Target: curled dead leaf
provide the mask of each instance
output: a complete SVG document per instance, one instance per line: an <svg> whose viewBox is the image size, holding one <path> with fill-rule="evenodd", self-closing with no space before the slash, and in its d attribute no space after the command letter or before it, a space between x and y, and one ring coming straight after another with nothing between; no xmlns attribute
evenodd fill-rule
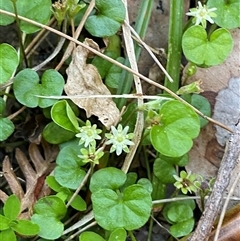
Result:
<svg viewBox="0 0 240 241"><path fill-rule="evenodd" d="M66 83L64 89L66 93L69 97L77 95L83 95L87 96L94 95L111 95L111 94L107 87L104 85L96 67L91 64L87 64L86 62L89 55L90 51L81 46L79 46L73 51L72 60L67 71L68 78ZM97 116L104 126L108 129L118 120L120 113L116 105L111 98L72 98L72 100L76 105L85 110L88 118L92 115ZM84 43L91 47L96 48L97 44L93 40L89 39L85 39Z"/></svg>

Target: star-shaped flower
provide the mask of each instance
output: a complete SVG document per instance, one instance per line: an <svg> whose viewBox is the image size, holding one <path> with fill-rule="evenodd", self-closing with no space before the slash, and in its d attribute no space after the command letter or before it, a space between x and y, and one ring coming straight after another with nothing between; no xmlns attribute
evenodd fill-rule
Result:
<svg viewBox="0 0 240 241"><path fill-rule="evenodd" d="M202 25L205 29L206 27L206 21L209 21L212 25L214 22L212 18L212 17L216 17L216 15L213 11L217 10L217 8L212 8L208 9L206 5L201 6L203 5L202 4L199 0L198 2L198 7L190 9L190 12L186 13L186 15L195 17L194 18L193 20L195 23L195 25L203 24Z"/></svg>
<svg viewBox="0 0 240 241"><path fill-rule="evenodd" d="M80 133L76 134L76 137L80 138L79 145L84 144L84 147L88 147L90 145L96 145L96 140L101 140L101 136L99 134L103 131L99 129L97 129L97 124L91 125L91 123L88 119L86 122L86 125L79 128Z"/></svg>
<svg viewBox="0 0 240 241"><path fill-rule="evenodd" d="M176 175L173 175L173 177L178 181L174 183L174 185L177 189L181 189L181 190L183 194L187 194L187 192L193 193L192 192L192 191L195 192L197 191L197 186L199 185L195 185L199 182L197 181L196 180L196 175L192 174L190 173L192 172L186 173L185 171L181 171L180 173L180 177Z"/></svg>
<svg viewBox="0 0 240 241"><path fill-rule="evenodd" d="M108 133L104 135L108 138L108 141L106 143L107 145L112 144L110 151L111 152L117 151L116 152L116 154L119 156L122 152L123 151L127 153L129 152L128 144L129 145L134 145L133 141L128 140L133 138L134 134L132 133L127 134L128 130L129 130L129 126L127 126L123 129L122 125L120 123L117 128L117 129L113 126L111 126L111 129L112 133Z"/></svg>

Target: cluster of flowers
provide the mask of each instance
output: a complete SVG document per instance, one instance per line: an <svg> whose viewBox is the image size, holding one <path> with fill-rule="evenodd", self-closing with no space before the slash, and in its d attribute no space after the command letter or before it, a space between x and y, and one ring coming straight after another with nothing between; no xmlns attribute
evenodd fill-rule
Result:
<svg viewBox="0 0 240 241"><path fill-rule="evenodd" d="M84 148L81 148L80 152L82 154L78 156L84 161L82 162L92 162L96 164L99 164L99 159L104 155L103 148L101 147L96 150L96 140L101 140L101 136L99 134L103 131L99 129L97 129L97 124L91 125L91 121L87 120L86 125L79 128L79 133L75 135L80 139L79 144L80 145L84 144ZM110 149L110 153L114 152L115 150L117 155L120 155L123 151L127 153L129 152L129 150L128 146L130 145L134 145L134 143L129 139L132 139L134 135L133 133L128 133L129 127L130 126L126 126L124 129L120 123L116 129L113 125L111 128L111 133L106 133L105 136L108 140L104 143L107 145L112 145Z"/></svg>

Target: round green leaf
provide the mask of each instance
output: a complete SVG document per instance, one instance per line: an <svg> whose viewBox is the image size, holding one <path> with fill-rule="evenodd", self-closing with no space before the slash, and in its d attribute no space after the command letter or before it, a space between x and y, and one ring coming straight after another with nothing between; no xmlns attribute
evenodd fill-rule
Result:
<svg viewBox="0 0 240 241"><path fill-rule="evenodd" d="M10 12L14 12L14 9L13 4L11 0L3 0L5 1L0 1L0 8L3 10ZM2 14L0 14L0 25L1 25L5 26L10 24L14 22L16 18L12 17Z"/></svg>
<svg viewBox="0 0 240 241"><path fill-rule="evenodd" d="M34 71L30 69L24 69L17 74L14 80L14 84L13 86L15 95L18 101L22 104L28 107L33 108L38 106L44 108L51 106L58 101L57 100L46 98L40 98L35 95L48 96L53 95L60 96L62 93L64 85L64 80L61 74L59 74L56 70L50 69L44 72L42 76L41 84L39 84L39 78L38 74Z"/></svg>
<svg viewBox="0 0 240 241"><path fill-rule="evenodd" d="M59 219L60 219L65 216L67 210L65 205L63 201L59 198L55 196L48 196L38 200L34 207L34 212L41 215L52 217Z"/></svg>
<svg viewBox="0 0 240 241"><path fill-rule="evenodd" d="M126 230L122 228L117 228L119 229L116 229L111 233L109 238L108 241L125 241L127 237Z"/></svg>
<svg viewBox="0 0 240 241"><path fill-rule="evenodd" d="M215 12L217 16L214 19L215 23L221 27L229 29L240 27L240 16L239 12L240 8L240 1L238 0L227 0L229 1L223 0L208 0L207 4L208 8L211 8L216 7L217 9Z"/></svg>
<svg viewBox="0 0 240 241"><path fill-rule="evenodd" d="M123 2L118 0L110 0L112 1L104 0L96 0L96 7L98 11L98 15L93 15L89 16L85 24L85 27L90 34L97 37L105 37L114 35L119 29L121 25L125 18L125 13L126 11Z"/></svg>
<svg viewBox="0 0 240 241"><path fill-rule="evenodd" d="M206 30L202 26L198 25L197 26L193 26L186 30L184 34L183 33L182 44L183 52L188 60L198 65L207 66L211 66L221 64L228 56L232 50L233 46L233 40L228 30L222 28L216 30L211 34L209 39L208 39Z"/></svg>
<svg viewBox="0 0 240 241"><path fill-rule="evenodd" d="M64 229L64 227L63 223L59 221L56 217L43 215L38 214L34 214L31 218L31 221L39 226L40 230L38 234L41 237L45 239L52 240L58 239L62 234Z"/></svg>
<svg viewBox="0 0 240 241"><path fill-rule="evenodd" d="M163 183L165 184L170 183L174 183L176 181L173 176L173 175L177 175L177 173L173 165L171 164L170 164L163 159L159 158L157 158L154 163L154 167L153 168L154 174L158 177L162 184Z"/></svg>
<svg viewBox="0 0 240 241"><path fill-rule="evenodd" d="M152 204L150 193L144 188L140 185L136 184L126 188L122 195L121 193L117 194L117 193L110 189L102 189L95 192L92 195L93 210L95 218L98 224L102 227L107 230L113 230L117 228L124 228L127 230L134 230L139 228L145 224L149 218L151 210Z"/></svg>
<svg viewBox="0 0 240 241"><path fill-rule="evenodd" d="M4 83L5 82L11 78L18 65L19 61L18 55L16 51L11 45L4 43L2 44L0 44L0 84ZM1 16L0 18L1 20Z"/></svg>
<svg viewBox="0 0 240 241"><path fill-rule="evenodd" d="M10 227L13 229L13 230L22 235L30 236L33 235L37 235L39 231L39 228L37 224L35 224L28 220L18 220L16 224L16 225Z"/></svg>
<svg viewBox="0 0 240 241"><path fill-rule="evenodd" d="M101 237L101 236L96 233L89 231L85 231L87 232L84 232L80 235L79 240L80 241L107 241Z"/></svg>
<svg viewBox="0 0 240 241"><path fill-rule="evenodd" d="M75 137L75 133L71 131L66 131L68 130L64 129L58 125L54 122L50 122L50 123L46 125L43 131L43 136L46 141L52 144L59 144L70 140Z"/></svg>
<svg viewBox="0 0 240 241"><path fill-rule="evenodd" d="M54 171L54 175L58 183L63 186L72 189L77 189L82 181L86 173L85 172L81 167L84 164L78 156L80 154L79 149L77 149L71 146L66 146L60 151L56 161L57 165Z"/></svg>
<svg viewBox="0 0 240 241"><path fill-rule="evenodd" d="M204 97L200 95L194 94L193 94L191 98L191 104L204 114L206 116L210 117L211 115L211 106L208 100ZM199 116L200 122L200 126L203 127L207 125L208 121L209 120L204 119L203 117Z"/></svg>
<svg viewBox="0 0 240 241"><path fill-rule="evenodd" d="M186 220L182 222L179 222L175 224L170 227L170 233L175 237L180 237L188 235L193 229L194 225L194 219L192 218L187 220Z"/></svg>
<svg viewBox="0 0 240 241"><path fill-rule="evenodd" d="M10 219L0 214L0 231L4 230L9 229L9 227Z"/></svg>
<svg viewBox="0 0 240 241"><path fill-rule="evenodd" d="M59 101L52 106L51 112L51 116L54 122L63 128L69 131L76 132L76 131L78 128L79 127L77 119L73 111L70 106L66 100L63 100Z"/></svg>
<svg viewBox="0 0 240 241"><path fill-rule="evenodd" d="M167 215L169 220L174 223L181 222L189 219L193 217L193 212L190 206L189 206L185 204L181 204L177 203L179 204L172 205L170 209L168 211Z"/></svg>
<svg viewBox="0 0 240 241"><path fill-rule="evenodd" d="M0 232L0 240L3 241L3 240L6 241L4 240L8 241L6 240L11 241L17 241L16 235L15 234L13 230L11 229L6 229L8 230L4 230Z"/></svg>
<svg viewBox="0 0 240 241"><path fill-rule="evenodd" d="M20 1L16 1L17 5L18 14L42 24L47 24L50 19L52 13L51 11L51 7L52 3L51 0L38 0L30 1L26 0L22 0ZM28 34L33 33L39 30L40 28L28 23L25 21L20 21L20 27L22 31Z"/></svg>
<svg viewBox="0 0 240 241"><path fill-rule="evenodd" d="M122 171L116 168L112 167L108 167L99 170L94 173L90 181L90 189L92 193L96 192L102 189L110 189L115 190L119 188L125 183L126 179L126 174Z"/></svg>
<svg viewBox="0 0 240 241"><path fill-rule="evenodd" d="M21 207L21 205L20 201L16 195L12 195L10 196L9 196L4 205L3 210L5 216L11 220L11 221L16 219L20 213Z"/></svg>
<svg viewBox="0 0 240 241"><path fill-rule="evenodd" d="M5 140L14 132L14 128L15 128L13 123L12 122L12 121L7 118L0 118L0 141L4 141Z"/></svg>
<svg viewBox="0 0 240 241"><path fill-rule="evenodd" d="M151 194L153 189L152 184L149 179L145 178L142 178L138 180L137 184L141 185L143 187Z"/></svg>
<svg viewBox="0 0 240 241"><path fill-rule="evenodd" d="M150 136L151 142L154 148L162 154L166 156L177 157L183 156L185 154L190 150L193 144L192 139L197 137L199 133L200 129L199 119L196 113L188 106L178 101L172 100L167 102L163 104L160 110L161 120L161 125L157 125L153 126L150 132Z"/></svg>

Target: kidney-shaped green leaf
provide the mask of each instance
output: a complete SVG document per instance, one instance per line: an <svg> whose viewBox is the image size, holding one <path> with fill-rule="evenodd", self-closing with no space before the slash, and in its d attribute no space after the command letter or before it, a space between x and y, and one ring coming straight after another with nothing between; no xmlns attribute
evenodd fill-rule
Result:
<svg viewBox="0 0 240 241"><path fill-rule="evenodd" d="M239 12L240 8L240 1L238 0L227 0L229 1L223 0L208 0L207 2L207 6L210 8L216 7L217 9L215 12L217 16L214 18L214 22L221 27L229 29L240 27L240 16Z"/></svg>
<svg viewBox="0 0 240 241"><path fill-rule="evenodd" d="M36 0L32 1L26 0L21 0L19 1L14 1L16 2L17 10L18 15L28 18L42 24L47 24L51 16L51 4L52 4L51 0ZM23 32L29 33L33 33L39 30L40 28L25 21L20 21L20 27ZM3 0L5 1L0 1L0 8L7 11L12 12L14 12L13 4L12 0ZM1 14L0 19L0 25L7 25L13 22L14 22L15 18L7 16Z"/></svg>
<svg viewBox="0 0 240 241"><path fill-rule="evenodd" d="M59 74L56 70L50 69L44 72L42 76L41 84L39 84L39 78L38 74L34 71L30 69L24 69L17 74L14 80L14 84L13 86L15 95L18 101L22 104L28 107L33 108L38 106L44 108L51 106L58 101L56 100L47 98L43 98L37 97L37 95L46 96L53 95L60 96L62 93L64 85L64 80L61 74Z"/></svg>
<svg viewBox="0 0 240 241"><path fill-rule="evenodd" d="M189 151L193 144L192 139L197 137L199 133L200 129L200 125L198 115L188 106L176 100L172 100L167 102L163 104L160 110L161 120L161 125L157 125L153 126L150 132L150 136L151 142L154 148L162 154L166 156L177 157L182 156Z"/></svg>
<svg viewBox="0 0 240 241"><path fill-rule="evenodd" d="M119 29L121 25L125 18L125 13L126 11L123 2L119 0L96 0L96 7L98 11L98 14L89 16L85 24L85 27L88 31L90 33L94 36L99 37L105 37L114 35Z"/></svg>
<svg viewBox="0 0 240 241"><path fill-rule="evenodd" d="M34 214L31 218L31 221L39 226L40 230L38 234L41 237L48 240L53 240L57 239L62 235L64 228L64 227L63 223L53 216L47 216L38 214Z"/></svg>
<svg viewBox="0 0 240 241"><path fill-rule="evenodd" d="M181 222L179 222L175 224L170 227L170 233L175 237L182 237L187 235L193 230L194 224L194 219L192 218L189 219Z"/></svg>
<svg viewBox="0 0 240 241"><path fill-rule="evenodd" d="M135 184L126 188L123 193L117 193L110 189L102 189L93 193L92 195L92 199L94 216L98 224L102 227L107 230L113 230L117 228L124 228L127 230L134 230L139 228L145 224L149 218L151 210L152 205L152 201L150 193L144 188L140 184Z"/></svg>
<svg viewBox="0 0 240 241"><path fill-rule="evenodd" d="M186 204L182 204L178 203L179 204L172 205L169 209L167 215L168 215L168 219L172 221L171 222L175 223L184 221L193 217L193 212L190 206Z"/></svg>
<svg viewBox="0 0 240 241"><path fill-rule="evenodd" d="M220 64L227 58L231 51L233 47L233 40L229 31L223 28L215 30L210 36L210 39L208 39L206 30L202 26L198 25L197 26L193 26L186 30L184 34L183 33L182 44L183 52L188 60L198 65L206 67Z"/></svg>
<svg viewBox="0 0 240 241"><path fill-rule="evenodd" d="M38 200L34 207L34 212L41 215L55 217L59 219L60 219L65 216L67 210L65 205L63 201L59 198L56 196L48 196Z"/></svg>
<svg viewBox="0 0 240 241"><path fill-rule="evenodd" d="M13 4L11 0L3 0L5 1L0 1L0 8L3 10L10 12L14 12L14 8ZM15 18L13 17L8 16L3 14L0 14L0 25L1 25L5 26L10 24L14 22Z"/></svg>
<svg viewBox="0 0 240 241"><path fill-rule="evenodd" d="M91 179L90 184L90 189L93 193L102 189L110 189L115 190L121 187L125 182L127 178L125 173L122 171L116 168L112 167L108 167L99 170L94 173Z"/></svg>
<svg viewBox="0 0 240 241"><path fill-rule="evenodd" d="M0 44L0 84L4 83L5 82L11 78L18 65L19 61L18 55L16 51L11 45L4 43L2 44Z"/></svg>
<svg viewBox="0 0 240 241"><path fill-rule="evenodd" d="M3 141L7 139L14 131L14 125L11 120L10 120L7 118L0 118L0 141Z"/></svg>
<svg viewBox="0 0 240 241"><path fill-rule="evenodd" d="M65 146L59 153L56 161L57 165L54 171L54 175L56 179L57 182L63 186L72 189L77 189L82 181L86 173L85 172L81 167L84 164L78 156L80 153L79 149L77 149L71 146Z"/></svg>
<svg viewBox="0 0 240 241"><path fill-rule="evenodd" d="M169 183L174 183L176 181L173 176L173 175L177 175L177 173L173 165L173 164L167 162L163 159L161 158L157 158L154 163L153 171L154 171L155 176L157 176L161 182L162 183L166 184Z"/></svg>
<svg viewBox="0 0 240 241"><path fill-rule="evenodd" d="M52 1L50 0L36 0L32 1L24 0L20 0L22 1L17 1L17 7L20 15L35 21L42 24L47 24L47 23L50 19L52 13L51 10ZM40 28L24 21L20 21L20 27L22 31L28 34L33 33L39 30Z"/></svg>

